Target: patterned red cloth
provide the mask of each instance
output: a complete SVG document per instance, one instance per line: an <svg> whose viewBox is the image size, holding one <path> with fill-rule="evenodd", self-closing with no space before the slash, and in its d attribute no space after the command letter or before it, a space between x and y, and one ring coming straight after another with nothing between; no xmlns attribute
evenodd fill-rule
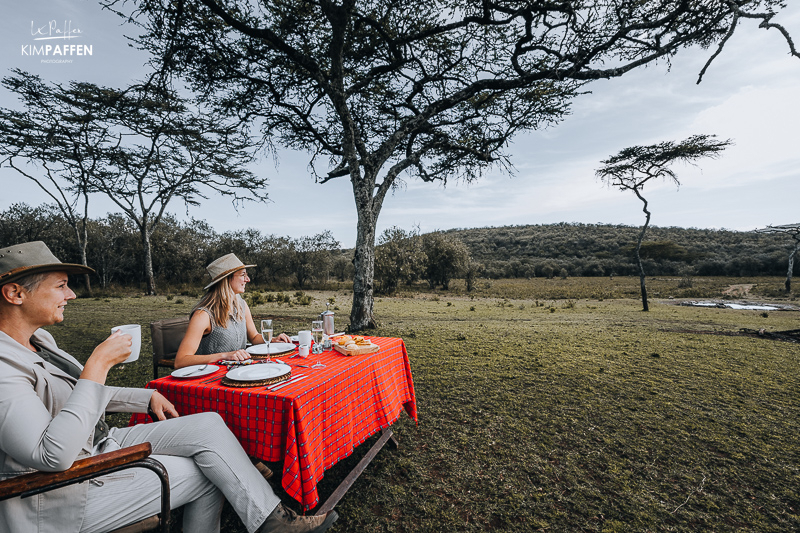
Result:
<svg viewBox="0 0 800 533"><path fill-rule="evenodd" d="M193 379L162 378L150 382L146 387L157 389L172 402L181 415L214 410L220 414L248 454L266 461L283 461L282 487L308 510L319 503L316 486L326 470L351 454L356 447L376 432L391 425L404 409L413 420L417 421L416 399L408 356L403 341L397 338L370 337L381 349L377 353L346 357L331 349L318 356L310 354L307 359L282 357L286 363L311 365L318 359L327 366L317 369L292 367L292 376L305 375L303 379L285 386L274 392L261 387L235 388L221 386L218 381L226 374L224 368L215 374ZM146 415L134 415L132 423L148 422ZM214 382L202 383L215 377Z"/></svg>

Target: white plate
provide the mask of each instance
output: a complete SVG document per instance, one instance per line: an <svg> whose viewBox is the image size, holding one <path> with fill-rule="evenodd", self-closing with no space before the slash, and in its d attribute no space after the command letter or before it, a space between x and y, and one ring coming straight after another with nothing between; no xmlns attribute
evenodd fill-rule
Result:
<svg viewBox="0 0 800 533"><path fill-rule="evenodd" d="M290 337L291 342L294 343L299 343L299 337L298 335L294 335Z"/></svg>
<svg viewBox="0 0 800 533"><path fill-rule="evenodd" d="M259 381L282 376L290 372L291 366L281 363L267 363L261 364L238 367L227 372L226 378L237 381Z"/></svg>
<svg viewBox="0 0 800 533"><path fill-rule="evenodd" d="M204 365L193 365L181 368L176 370L171 373L171 377L182 378L192 378L204 376L216 372L221 367L210 364L203 368Z"/></svg>
<svg viewBox="0 0 800 533"><path fill-rule="evenodd" d="M258 344L250 346L245 350L252 355L273 355L285 353L293 350L297 347L292 343L275 342L267 344Z"/></svg>

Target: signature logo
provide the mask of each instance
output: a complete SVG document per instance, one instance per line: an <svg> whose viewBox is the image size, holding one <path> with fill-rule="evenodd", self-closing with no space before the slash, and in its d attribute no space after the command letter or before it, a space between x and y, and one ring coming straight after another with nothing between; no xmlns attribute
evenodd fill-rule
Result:
<svg viewBox="0 0 800 533"><path fill-rule="evenodd" d="M73 25L72 20L65 20L61 23L54 19L42 24L38 24L31 20L30 33L33 41L46 41L57 40L52 44L21 44L21 56L42 56L41 63L72 63L73 59L66 59L65 56L91 56L93 52L93 45L75 44L58 43L83 37L83 30Z"/></svg>
<svg viewBox="0 0 800 533"><path fill-rule="evenodd" d="M82 31L78 28L72 28L72 20L65 20L61 26L56 20L52 20L41 26L38 26L31 20L31 34L35 41L43 40L62 39L66 40L81 37Z"/></svg>

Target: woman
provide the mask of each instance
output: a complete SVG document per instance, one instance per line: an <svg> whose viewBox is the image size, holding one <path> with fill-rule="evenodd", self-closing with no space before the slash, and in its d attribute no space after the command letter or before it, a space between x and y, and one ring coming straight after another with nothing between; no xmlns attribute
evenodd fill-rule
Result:
<svg viewBox="0 0 800 533"><path fill-rule="evenodd" d="M264 343L264 339L256 328L249 307L241 296L244 292L246 284L250 281L246 269L257 265L245 265L232 252L208 264L207 270L212 280L205 288L208 292L193 309L186 334L177 352L175 363L176 368L199 364L213 363L220 360L242 361L251 357L244 349L248 340L254 345ZM279 334L272 342L290 342L290 338L284 334Z"/></svg>
<svg viewBox="0 0 800 533"><path fill-rule="evenodd" d="M0 440L0 480L38 470L52 472L66 470L78 459L149 441L155 458L165 466L169 475L171 507L184 506L183 530L195 533L219 533L223 500L228 499L249 533L323 532L338 518L334 511L323 517L299 517L285 507L247 457L245 453L218 413L203 413L180 417L170 402L157 391L105 386L108 371L131 355L131 336L116 331L92 351L84 366L57 346L51 334L41 328L63 322L65 306L76 296L68 286L68 273L93 273L87 266L61 263L41 241L0 248ZM131 469L122 474L108 474L88 483L80 483L27 498L16 498L0 501L0 532L81 533L112 530L156 514L160 506L159 480L145 469ZM103 419L104 412L145 412L152 411L160 422L121 428L108 428Z"/></svg>

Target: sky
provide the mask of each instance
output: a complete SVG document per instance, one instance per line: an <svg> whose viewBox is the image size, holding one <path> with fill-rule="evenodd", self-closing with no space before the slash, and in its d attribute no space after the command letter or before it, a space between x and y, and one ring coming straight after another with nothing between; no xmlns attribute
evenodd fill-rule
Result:
<svg viewBox="0 0 800 533"><path fill-rule="evenodd" d="M387 197L378 222L378 233L392 226L426 232L446 229L567 222L640 225L644 220L640 201L630 192L608 188L594 177L600 161L629 146L684 139L694 134L713 134L736 143L716 160L701 160L697 166L675 166L681 186L668 182L649 183L644 192L652 215L651 225L740 230L800 222L800 154L797 129L800 122L800 59L791 57L788 46L778 31L758 29L756 24L745 22L697 86L697 76L712 51L697 48L679 53L672 63L649 66L614 80L594 82L573 104L571 115L554 127L517 136L508 150L514 167L512 174L492 170L475 183L428 184L408 177L397 191ZM78 80L119 87L144 75L147 56L129 46L125 36L133 31L92 0L0 0L0 73L16 67L39 74L48 82ZM181 220L204 219L218 232L255 228L266 234L298 238L330 230L343 247L353 247L356 237L356 212L350 183L344 177L322 185L314 182L307 153L280 149L275 159L267 155L251 170L269 178L269 203L249 203L235 209L227 198L212 197L197 209L171 203L168 210ZM0 211L19 201L35 206L48 201L43 192L11 169L0 169ZM68 63L46 63L41 56L30 55L30 44L64 44L92 45L92 55L64 56ZM795 2L775 18L800 42L800 2ZM101 217L118 209L108 200L97 196L90 201L90 216ZM16 107L16 97L0 88L0 107ZM54 36L61 39L33 39Z"/></svg>

